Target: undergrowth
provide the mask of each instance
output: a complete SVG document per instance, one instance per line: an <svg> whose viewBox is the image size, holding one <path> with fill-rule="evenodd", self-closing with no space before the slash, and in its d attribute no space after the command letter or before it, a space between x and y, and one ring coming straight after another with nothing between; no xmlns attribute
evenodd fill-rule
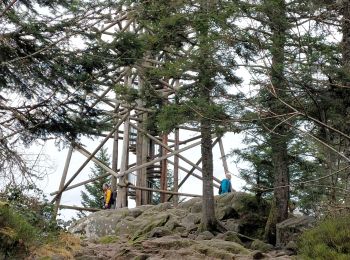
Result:
<svg viewBox="0 0 350 260"><path fill-rule="evenodd" d="M53 243L57 243L57 238L61 236L63 230L57 224L53 217L53 206L49 204L42 192L34 186L18 187L12 187L8 186L0 195L0 259L4 258L15 259L20 259L26 255L30 254L33 249L42 247Z"/></svg>
<svg viewBox="0 0 350 260"><path fill-rule="evenodd" d="M350 251L350 216L343 216L341 217L336 217L324 220L319 225L312 229L305 232L301 237L299 243L299 254L302 259L315 259L324 260L329 259L338 260L349 259Z"/></svg>

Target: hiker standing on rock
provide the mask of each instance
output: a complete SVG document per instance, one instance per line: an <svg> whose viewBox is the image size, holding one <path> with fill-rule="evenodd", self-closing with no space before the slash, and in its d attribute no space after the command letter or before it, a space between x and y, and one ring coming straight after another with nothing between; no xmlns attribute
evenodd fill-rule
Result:
<svg viewBox="0 0 350 260"><path fill-rule="evenodd" d="M226 193L228 193L232 191L231 178L231 174L227 173L225 174L226 178L222 180L220 185L219 192L220 195Z"/></svg>
<svg viewBox="0 0 350 260"><path fill-rule="evenodd" d="M112 191L109 184L108 183L104 183L102 189L103 187L104 197L104 209L110 209L111 207L112 201L111 197L112 199Z"/></svg>

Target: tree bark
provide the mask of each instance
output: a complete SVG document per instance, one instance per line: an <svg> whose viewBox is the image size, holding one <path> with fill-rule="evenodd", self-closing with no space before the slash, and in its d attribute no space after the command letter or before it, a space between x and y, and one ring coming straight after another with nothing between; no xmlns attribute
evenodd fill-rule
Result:
<svg viewBox="0 0 350 260"><path fill-rule="evenodd" d="M287 144L290 139L286 125L277 120L270 120L269 124L270 128L269 141L272 151L272 160L274 172L274 199L272 204L271 211L265 230L265 237L272 243L275 239L276 224L288 218L289 184L289 172L288 167L289 163L288 159ZM272 42L271 49L272 61L270 73L271 77L271 87L268 104L269 109L275 114L283 114L287 111L277 98L280 98L286 101L287 84L284 78L285 51L286 35L287 27L288 23L286 15L286 5L284 0L266 0L265 4L266 11L270 21L270 28L272 32L271 38Z"/></svg>
<svg viewBox="0 0 350 260"><path fill-rule="evenodd" d="M163 190L167 190L168 176L168 168L167 159L165 159L161 161L161 168L160 185L160 189ZM166 145L168 145L168 137L167 133L164 133L162 137L162 143ZM160 202L163 203L167 201L167 194L163 193L161 193L160 196ZM167 154L167 150L163 147L161 149L162 153L161 151L162 156Z"/></svg>
<svg viewBox="0 0 350 260"><path fill-rule="evenodd" d="M118 129L117 129L114 134L113 143L112 159L111 166L112 170L117 171L118 167L118 143L119 136ZM111 176L111 187L113 191L117 190L117 178L116 178L113 176ZM120 103L116 102L114 112L117 114L119 110L119 104ZM117 120L115 123L117 124ZM115 208L115 205L114 206Z"/></svg>
<svg viewBox="0 0 350 260"><path fill-rule="evenodd" d="M212 126L212 122L209 116L205 116L205 111L203 111L204 116L200 115L200 119L201 145L203 187L202 210L201 230L216 231L220 229L220 226L215 215L215 208L213 188L213 165L212 142L211 132ZM214 88L214 83L212 80L214 77L211 67L211 63L213 50L210 42L209 23L209 13L213 3L210 1L203 0L201 3L201 8L203 19L201 27L198 33L199 45L199 55L198 59L199 69L198 77L199 97L200 102L203 102L203 109L211 104L211 93Z"/></svg>
<svg viewBox="0 0 350 260"><path fill-rule="evenodd" d="M121 160L120 173L122 173L126 171L128 167L129 139L130 128L129 125L129 119L127 119L124 124L124 129L123 144ZM128 207L128 174L125 174L125 175L119 178L119 182L118 185L119 187L117 197L117 207L119 208Z"/></svg>

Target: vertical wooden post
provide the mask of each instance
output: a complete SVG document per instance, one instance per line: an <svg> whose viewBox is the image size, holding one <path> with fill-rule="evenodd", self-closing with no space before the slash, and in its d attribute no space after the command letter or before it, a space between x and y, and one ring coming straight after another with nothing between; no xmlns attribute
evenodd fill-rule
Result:
<svg viewBox="0 0 350 260"><path fill-rule="evenodd" d="M149 145L149 159L152 160L155 158L155 142L154 144L153 140L149 139L148 141ZM146 199L147 197L147 202L144 204L152 204L152 199L153 193L152 191L148 191L147 194ZM148 182L148 177L146 174L146 178L147 186L148 187L152 188L150 182Z"/></svg>
<svg viewBox="0 0 350 260"><path fill-rule="evenodd" d="M142 142L143 140L142 135L143 135L138 129L137 131L136 152L136 164L137 166L142 165L142 148L143 150ZM136 202L136 206L138 206L142 205L142 190L138 189L137 191L136 189L136 196L135 200ZM136 182L137 186L143 187L142 186L142 169L138 169L140 170L137 170L137 180ZM140 124L140 122L137 123Z"/></svg>
<svg viewBox="0 0 350 260"><path fill-rule="evenodd" d="M167 161L166 159L161 161L161 172L160 185L160 189L163 190L167 190ZM167 201L167 194L163 193L160 194L160 199L161 203L163 203ZM162 143L166 145L167 145L168 141L168 136L167 134L163 134L162 139ZM162 152L162 156L166 155L167 151L168 150L163 147L161 148Z"/></svg>
<svg viewBox="0 0 350 260"><path fill-rule="evenodd" d="M114 134L113 145L112 158L111 167L113 171L117 171L118 167L118 136L119 138L118 129L120 128L117 128ZM111 187L114 192L117 188L117 178L112 175L111 178ZM119 108L119 104L117 103L116 102L114 113L118 113Z"/></svg>
<svg viewBox="0 0 350 260"><path fill-rule="evenodd" d="M148 160L148 154L149 138L144 134L142 134L142 143L141 160L142 164L146 163ZM141 169L141 173L142 187L147 187L147 167ZM149 191L143 190L141 192L142 197L141 201L142 205L149 204ZM145 112L143 115L143 123L145 126L147 118L147 114Z"/></svg>
<svg viewBox="0 0 350 260"><path fill-rule="evenodd" d="M225 173L228 173L229 172L228 167L228 166L225 153L224 150L222 139L220 137L219 142L219 144L221 156L222 161Z"/></svg>
<svg viewBox="0 0 350 260"><path fill-rule="evenodd" d="M179 159L178 155L175 155L174 158L174 174L173 178L174 184L174 192L178 192L178 182L179 164ZM175 128L175 144L174 149L175 151L179 149L179 128ZM178 205L178 196L176 195L174 195L173 199L173 203L175 207Z"/></svg>
<svg viewBox="0 0 350 260"><path fill-rule="evenodd" d="M137 133L137 155L136 153L137 159L137 165L141 165L147 162L148 150L148 138L145 134L138 130ZM139 189L141 190L136 190L136 205L143 205L148 204L148 197L149 191ZM147 168L143 168L137 171L137 185L141 187L147 187ZM140 128L146 128L148 114L145 112L140 115L141 121L137 123ZM142 94L142 87L144 86L144 82L142 77L139 77L139 93ZM140 107L144 107L145 102L139 99L138 104ZM144 64L146 65L149 63L145 62Z"/></svg>
<svg viewBox="0 0 350 260"><path fill-rule="evenodd" d="M149 141L146 135L142 133L142 132L138 130L137 139L137 165L141 165L147 162L148 152L148 147ZM137 171L137 185L140 187L147 187L147 167L143 168L142 168ZM136 205L143 205L148 204L148 197L149 191L139 189L141 190L136 190ZM147 113L143 113L141 119L142 117L142 121L137 124L141 127L145 125L147 118Z"/></svg>
<svg viewBox="0 0 350 260"><path fill-rule="evenodd" d="M66 178L68 171L69 166L73 151L73 146L71 145L68 151L68 152L64 168L61 179L59 189L61 191L64 186L64 184L66 180ZM53 214L53 218L57 219L57 215L62 194L60 194L57 198L55 204L55 206Z"/></svg>
<svg viewBox="0 0 350 260"><path fill-rule="evenodd" d="M122 173L126 171L128 166L128 162L129 142L129 135L130 131L129 123L129 119L127 119L124 124L123 143L121 158L120 173ZM120 208L127 207L128 205L128 186L127 188L128 180L128 174L126 174L120 178L119 177L119 181L118 186L119 186L117 198L117 207Z"/></svg>

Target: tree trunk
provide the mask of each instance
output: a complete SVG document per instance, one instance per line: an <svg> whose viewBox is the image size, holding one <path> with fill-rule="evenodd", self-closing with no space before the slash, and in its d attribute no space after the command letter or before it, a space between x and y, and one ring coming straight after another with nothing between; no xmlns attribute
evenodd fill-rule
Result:
<svg viewBox="0 0 350 260"><path fill-rule="evenodd" d="M124 123L124 127L123 144L121 160L120 173L121 173L125 172L128 168L128 164L129 142L129 135L130 131L129 123L129 119L126 119ZM123 176L119 179L118 187L119 186L117 197L117 207L119 208L128 207L128 186L127 188L128 180L128 174L127 174Z"/></svg>
<svg viewBox="0 0 350 260"><path fill-rule="evenodd" d="M345 72L349 75L350 73L350 1L348 0L344 0L342 1L341 12L342 17L343 15L342 24L342 43L341 48L342 46L342 52L343 68ZM347 85L350 85L350 82L343 82Z"/></svg>
<svg viewBox="0 0 350 260"><path fill-rule="evenodd" d="M288 218L289 184L288 158L287 147L289 139L286 125L277 120L270 120L269 125L271 130L269 140L272 151L272 160L274 172L274 200L271 209L271 213L265 229L265 238L269 237L270 241L274 239L276 224ZM270 19L270 28L272 32L272 42L271 49L272 61L270 74L271 76L271 88L268 106L271 111L275 114L283 114L287 112L284 106L277 98L287 101L286 98L287 84L284 78L285 49L287 24L285 0L267 0L265 8Z"/></svg>
<svg viewBox="0 0 350 260"><path fill-rule="evenodd" d="M287 145L284 140L279 140L276 137L274 142L273 140L272 150L273 152L272 158L274 165L274 195L276 203L276 219L277 223L281 222L288 218L288 212L289 190L289 179L288 162Z"/></svg>
<svg viewBox="0 0 350 260"><path fill-rule="evenodd" d="M343 95L344 99L345 115L346 116L345 121L348 122L350 115L349 111L350 103L350 93L349 88L350 84L349 80L350 74L350 0L342 0L342 6L341 13L343 17L342 22L342 53L343 69L347 76L343 85L345 86ZM350 140L345 140L346 144L345 145L345 149L344 154L350 154L349 147ZM349 196L346 195L345 198L346 204L349 205ZM349 133L348 125L346 125L345 133ZM348 176L346 180L346 186L348 181Z"/></svg>
<svg viewBox="0 0 350 260"><path fill-rule="evenodd" d="M119 128L115 131L113 139L113 143L112 158L111 167L113 171L117 171L118 167L118 143L119 134L118 132ZM111 187L113 191L117 190L117 178L112 175L111 178ZM116 102L114 112L115 113L117 114L119 110L119 104L120 103ZM115 125L116 124L119 122L115 121ZM116 206L115 204L114 207Z"/></svg>
<svg viewBox="0 0 350 260"><path fill-rule="evenodd" d="M212 143L211 131L212 123L210 119L205 116L201 116L200 120L201 140L202 171L203 179L202 217L201 230L214 231L218 230L219 225L215 215L215 209L213 189L213 166ZM200 55L198 60L199 68L198 80L199 92L199 100L203 102L203 106L210 105L211 101L211 92L214 88L214 84L212 81L213 75L212 75L210 63L212 50L210 45L209 34L209 16L203 16L203 20L201 28L199 32L199 51ZM204 14L208 14L211 6L211 1L206 1L201 1L201 10Z"/></svg>
<svg viewBox="0 0 350 260"><path fill-rule="evenodd" d="M202 180L203 186L203 191L202 214L202 229L211 231L217 229L217 221L215 215L214 201L213 186L213 160L212 149L211 128L211 124L209 120L204 117L201 121L201 133L202 137L201 142L201 150L202 160L203 168L202 166L203 182Z"/></svg>

